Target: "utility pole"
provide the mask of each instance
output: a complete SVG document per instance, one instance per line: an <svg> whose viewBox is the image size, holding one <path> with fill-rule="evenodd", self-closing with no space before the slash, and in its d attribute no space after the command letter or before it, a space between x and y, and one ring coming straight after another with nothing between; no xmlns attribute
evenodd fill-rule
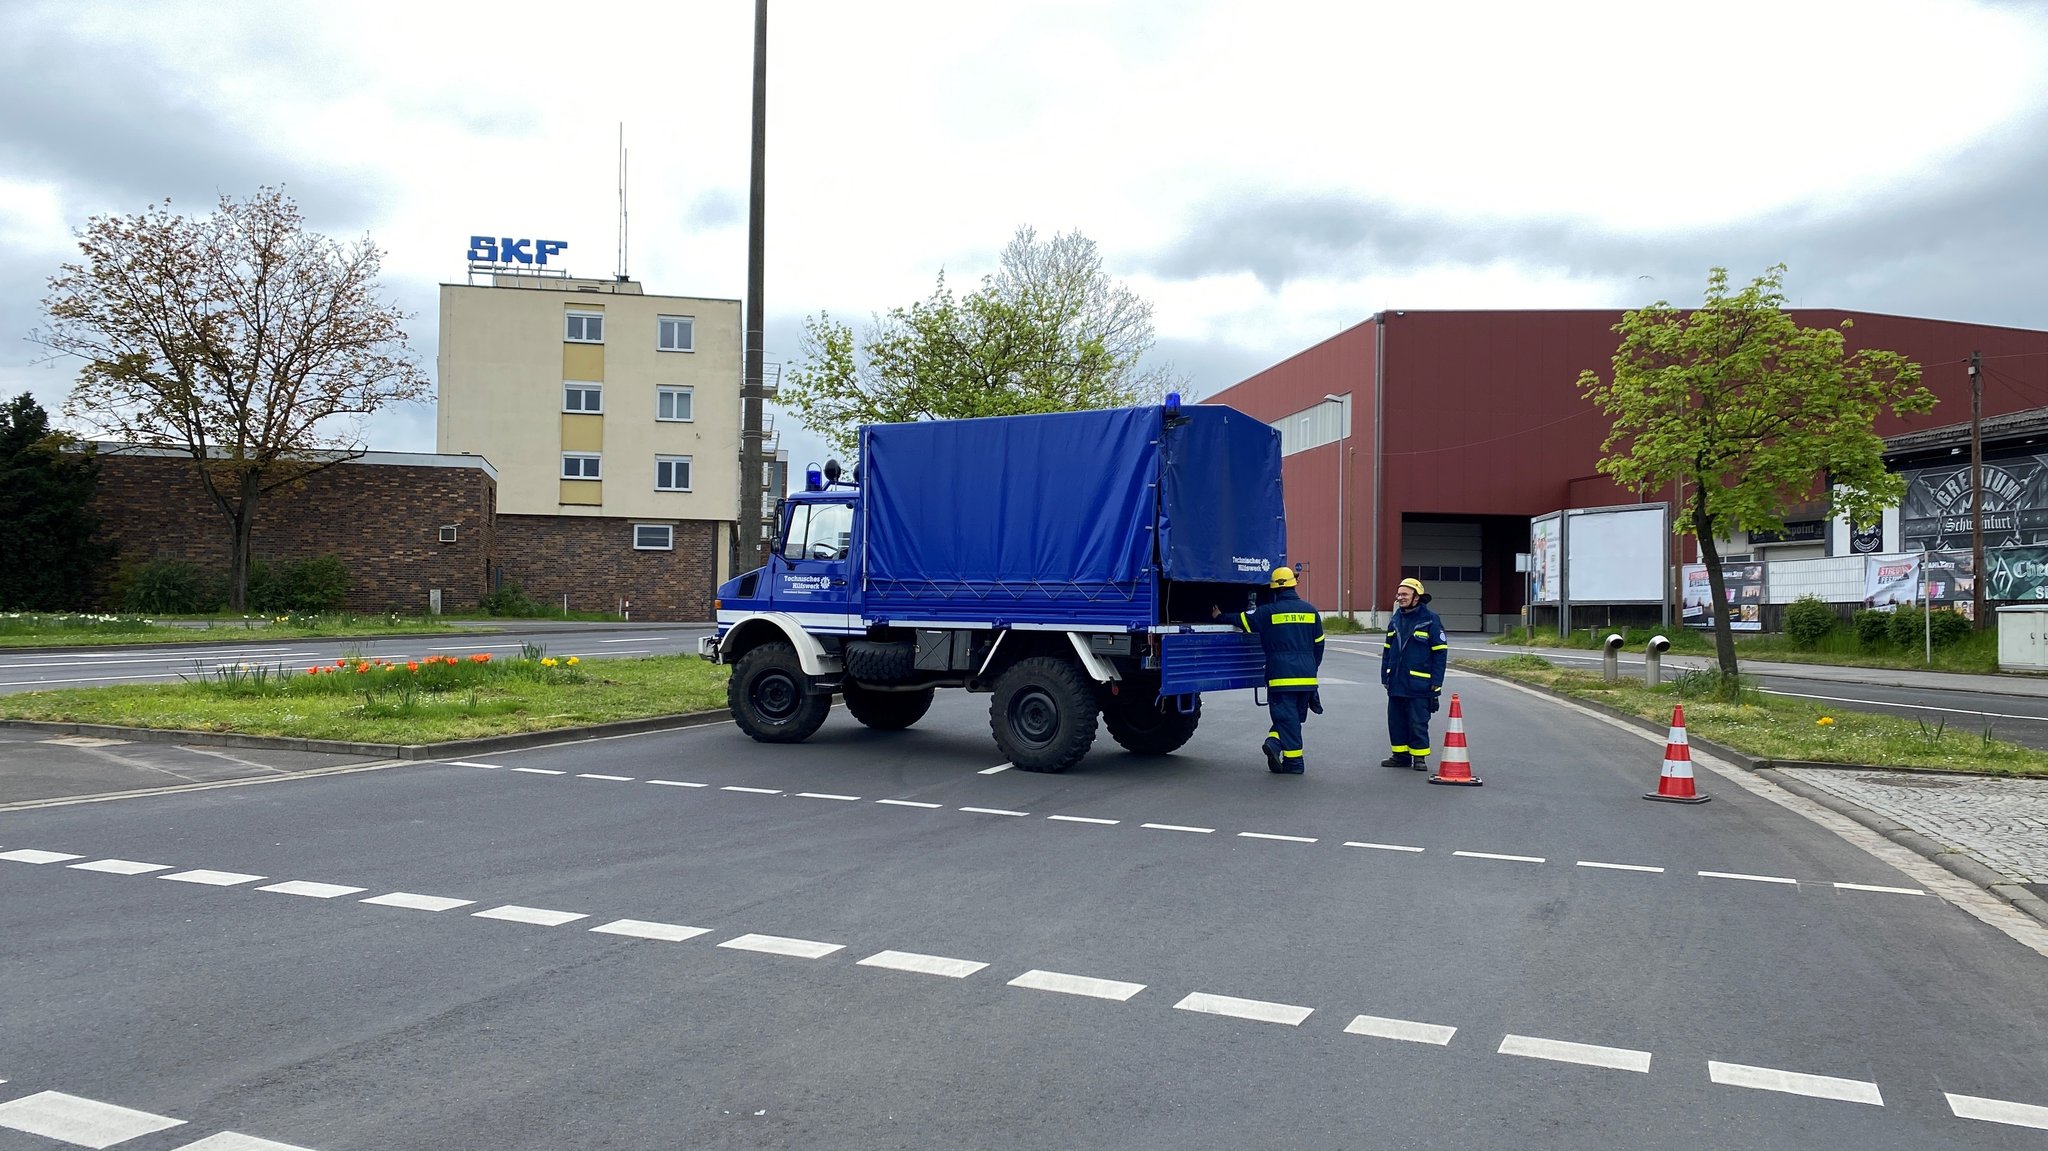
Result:
<svg viewBox="0 0 2048 1151"><path fill-rule="evenodd" d="M753 63L751 169L748 269L743 376L738 528L735 552L749 568L763 564L767 545L761 538L765 484L763 453L765 158L767 0L755 0L755 26Z"/></svg>
<svg viewBox="0 0 2048 1151"><path fill-rule="evenodd" d="M1971 471L1973 626L1978 631L1985 629L1987 609L1985 579L1986 574L1983 541L1982 493L1981 391L1980 352L1973 350L1969 370L1971 389Z"/></svg>

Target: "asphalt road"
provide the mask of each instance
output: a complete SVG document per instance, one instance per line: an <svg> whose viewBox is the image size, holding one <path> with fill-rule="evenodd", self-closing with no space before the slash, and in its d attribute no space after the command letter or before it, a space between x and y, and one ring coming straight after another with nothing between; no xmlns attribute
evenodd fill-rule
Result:
<svg viewBox="0 0 2048 1151"><path fill-rule="evenodd" d="M181 795L0 812L0 1151L54 1148L21 1121L73 1135L73 1144L170 1151L500 1148L2005 1148L2038 1146L2048 1121L2048 984L2042 931L2012 927L1917 857L1888 863L1788 806L1702 771L1712 803L1691 807L1643 802L1663 755L1661 742L1512 687L1468 674L1451 681L1462 697L1480 789L1427 786L1424 775L1379 768L1382 700L1369 658L1339 650L1325 667L1327 713L1308 724L1309 774L1280 778L1263 771L1257 739L1267 726L1245 693L1208 700L1202 731L1184 753L1156 761L1125 756L1106 740L1062 777L1000 770L981 697L946 694L916 729L868 733L839 711L810 742L785 748L753 744L727 725ZM81 1143L82 1125L180 1121L116 1143Z"/></svg>

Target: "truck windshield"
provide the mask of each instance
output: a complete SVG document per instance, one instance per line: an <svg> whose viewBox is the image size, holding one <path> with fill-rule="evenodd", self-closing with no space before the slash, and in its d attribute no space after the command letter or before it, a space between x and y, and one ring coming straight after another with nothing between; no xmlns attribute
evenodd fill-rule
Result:
<svg viewBox="0 0 2048 1151"><path fill-rule="evenodd" d="M839 560L845 558L849 547L853 518L852 505L844 503L796 505L793 511L783 551L784 558L790 560Z"/></svg>

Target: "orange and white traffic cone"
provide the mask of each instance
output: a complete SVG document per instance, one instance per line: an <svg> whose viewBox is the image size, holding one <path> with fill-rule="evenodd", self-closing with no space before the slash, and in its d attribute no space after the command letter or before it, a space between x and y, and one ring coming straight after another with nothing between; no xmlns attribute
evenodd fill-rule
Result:
<svg viewBox="0 0 2048 1151"><path fill-rule="evenodd" d="M1679 803L1697 804L1707 802L1711 797L1704 793L1696 792L1682 706L1675 706L1657 792L1644 794L1645 799Z"/></svg>
<svg viewBox="0 0 2048 1151"><path fill-rule="evenodd" d="M1428 783L1470 786L1481 786L1484 781L1472 775L1459 695L1454 693L1451 698L1448 727L1444 740L1443 754L1438 773L1428 779Z"/></svg>

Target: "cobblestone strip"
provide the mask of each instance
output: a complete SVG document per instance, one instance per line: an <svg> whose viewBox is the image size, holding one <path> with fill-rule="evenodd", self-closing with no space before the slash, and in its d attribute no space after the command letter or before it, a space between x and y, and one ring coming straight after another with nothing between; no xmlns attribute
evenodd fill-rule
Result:
<svg viewBox="0 0 2048 1151"><path fill-rule="evenodd" d="M1898 772L1800 768L1793 777L1974 856L2012 880L2028 883L2048 882L2048 780L2005 779Z"/></svg>

